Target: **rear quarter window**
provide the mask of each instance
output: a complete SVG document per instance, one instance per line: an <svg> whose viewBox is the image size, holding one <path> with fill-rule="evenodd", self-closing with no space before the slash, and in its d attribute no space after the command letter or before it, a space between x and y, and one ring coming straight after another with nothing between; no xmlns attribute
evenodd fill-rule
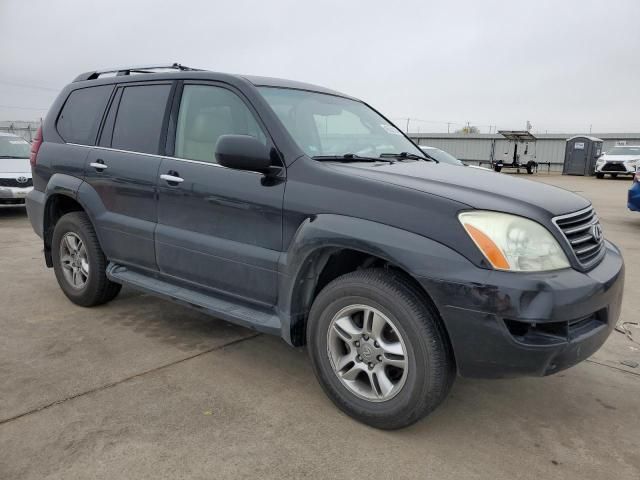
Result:
<svg viewBox="0 0 640 480"><path fill-rule="evenodd" d="M100 86L85 88L73 91L67 99L61 112L56 125L58 132L65 142L86 145L94 145L103 114L112 91L114 87L111 85Z"/></svg>

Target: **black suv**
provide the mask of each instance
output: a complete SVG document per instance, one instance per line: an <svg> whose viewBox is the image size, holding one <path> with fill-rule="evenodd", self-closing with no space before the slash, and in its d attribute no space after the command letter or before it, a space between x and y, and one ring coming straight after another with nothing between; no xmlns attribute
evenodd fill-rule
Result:
<svg viewBox="0 0 640 480"><path fill-rule="evenodd" d="M317 86L285 80L197 71L177 64L162 68L143 67L82 74L62 91L47 116L31 151L34 189L28 196L27 207L32 226L43 239L46 264L54 269L60 287L73 303L88 307L111 301L125 284L263 332L278 335L293 346L307 345L316 376L329 397L346 413L374 427L390 429L409 425L434 409L446 396L456 375L486 377L552 374L587 358L603 344L619 316L623 286L623 262L619 250L604 238L591 202L568 191L487 171L441 164L428 156L387 119L363 101Z"/></svg>

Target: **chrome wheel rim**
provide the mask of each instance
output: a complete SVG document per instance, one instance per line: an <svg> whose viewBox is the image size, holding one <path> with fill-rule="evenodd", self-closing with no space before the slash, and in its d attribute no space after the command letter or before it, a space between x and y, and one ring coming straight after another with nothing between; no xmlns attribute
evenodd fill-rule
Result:
<svg viewBox="0 0 640 480"><path fill-rule="evenodd" d="M89 276L89 265L86 247L80 237L76 234L72 232L68 232L62 237L60 245L60 261L64 276L69 285L76 289L82 289L87 283Z"/></svg>
<svg viewBox="0 0 640 480"><path fill-rule="evenodd" d="M394 323L389 318L376 308L359 304L342 308L331 320L327 334L327 351L332 368L341 382L350 392L363 399L374 402L388 401L400 392L406 381L408 370L407 350L403 339Z"/></svg>

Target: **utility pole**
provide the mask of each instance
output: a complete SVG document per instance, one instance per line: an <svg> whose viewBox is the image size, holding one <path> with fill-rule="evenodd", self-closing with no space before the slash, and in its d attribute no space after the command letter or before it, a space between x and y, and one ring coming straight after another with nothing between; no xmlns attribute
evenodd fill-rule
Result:
<svg viewBox="0 0 640 480"><path fill-rule="evenodd" d="M406 132L408 135L409 131L409 125L410 119L408 116L406 123Z"/></svg>
<svg viewBox="0 0 640 480"><path fill-rule="evenodd" d="M589 131L590 136L592 132L592 124L590 124Z"/></svg>
<svg viewBox="0 0 640 480"><path fill-rule="evenodd" d="M449 122L447 122L447 132L449 135L450 131L450 127L451 123Z"/></svg>

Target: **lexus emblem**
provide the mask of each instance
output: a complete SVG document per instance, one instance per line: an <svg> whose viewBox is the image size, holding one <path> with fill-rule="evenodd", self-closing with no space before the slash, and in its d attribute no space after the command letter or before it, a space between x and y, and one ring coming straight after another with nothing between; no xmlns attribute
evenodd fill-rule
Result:
<svg viewBox="0 0 640 480"><path fill-rule="evenodd" d="M18 183L26 183L28 182L28 178L25 176L19 176L21 177L17 177L17 179L16 179Z"/></svg>
<svg viewBox="0 0 640 480"><path fill-rule="evenodd" d="M602 240L603 234L600 224L594 224L591 229L591 234L592 236L596 242L600 242Z"/></svg>

